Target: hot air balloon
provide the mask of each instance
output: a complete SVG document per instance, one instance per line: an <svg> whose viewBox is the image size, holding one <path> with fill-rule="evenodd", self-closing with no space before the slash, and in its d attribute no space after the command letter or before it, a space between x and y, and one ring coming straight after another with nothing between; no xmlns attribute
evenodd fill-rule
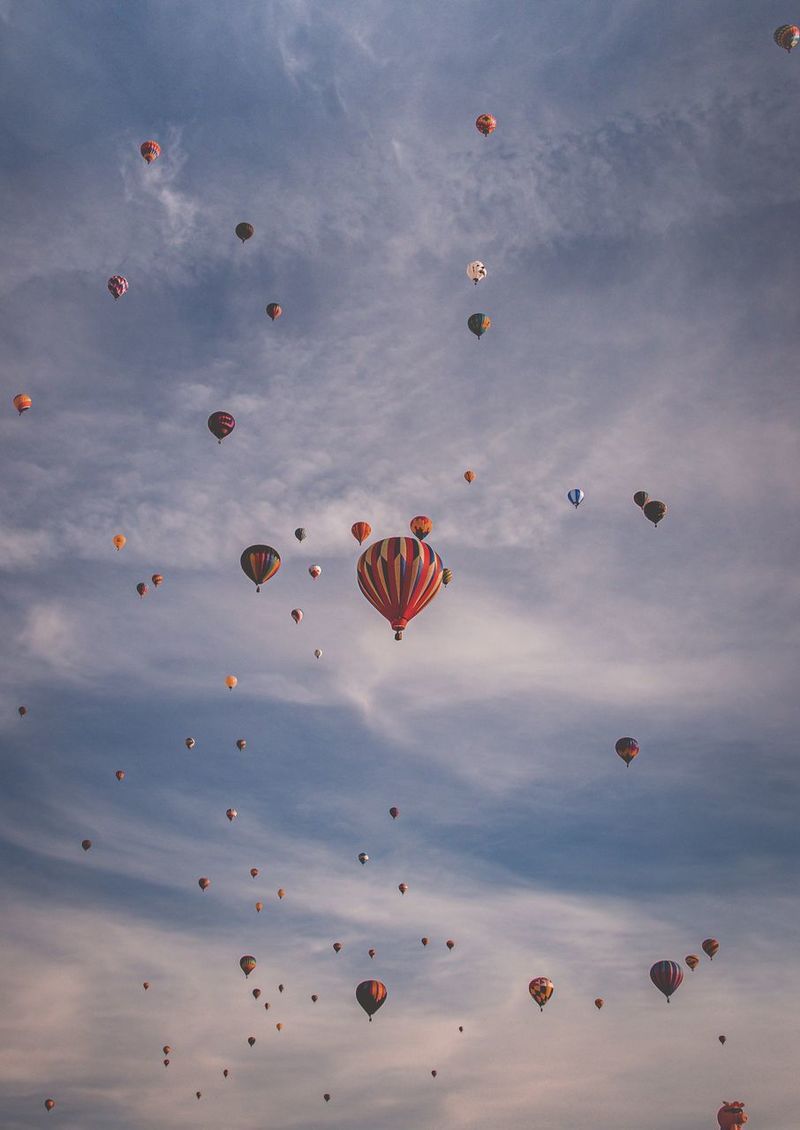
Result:
<svg viewBox="0 0 800 1130"><path fill-rule="evenodd" d="M164 1045L162 1049L163 1054L166 1055L170 1055L172 1051L172 1047L168 1045Z"/></svg>
<svg viewBox="0 0 800 1130"><path fill-rule="evenodd" d="M630 737L621 737L615 744L615 750L617 754L625 763L627 767L638 754L640 749L638 741Z"/></svg>
<svg viewBox="0 0 800 1130"><path fill-rule="evenodd" d="M197 1090L196 1095L197 1100L200 1100L202 1096L202 1094L199 1090L198 1092Z"/></svg>
<svg viewBox="0 0 800 1130"><path fill-rule="evenodd" d="M496 120L491 114L484 113L478 116L475 123L477 130L483 135L487 137L495 130L497 125Z"/></svg>
<svg viewBox="0 0 800 1130"><path fill-rule="evenodd" d="M422 937L421 939L421 943L423 947L427 947L429 943L429 938L427 937Z"/></svg>
<svg viewBox="0 0 800 1130"><path fill-rule="evenodd" d="M547 977L536 977L529 984L529 993L534 1000L539 1006L541 1011L552 996L554 991L554 985Z"/></svg>
<svg viewBox="0 0 800 1130"><path fill-rule="evenodd" d="M720 1035L719 1034L718 1039L720 1043L723 1047L726 1042L726 1036L724 1035Z"/></svg>
<svg viewBox="0 0 800 1130"><path fill-rule="evenodd" d="M110 277L107 283L107 288L116 301L128 291L128 282L122 275L115 275Z"/></svg>
<svg viewBox="0 0 800 1130"><path fill-rule="evenodd" d="M223 1077L227 1079L229 1075L229 1071L226 1067L226 1069L223 1069Z"/></svg>
<svg viewBox="0 0 800 1130"><path fill-rule="evenodd" d="M210 879L206 877L202 877L198 879L198 884L203 892L204 892L210 887L211 883Z"/></svg>
<svg viewBox="0 0 800 1130"><path fill-rule="evenodd" d="M225 679L225 683L226 687L230 690L234 689L238 683L238 678L233 675L228 675Z"/></svg>
<svg viewBox="0 0 800 1130"><path fill-rule="evenodd" d="M307 536L307 532L305 528L297 528L294 533L297 540L301 543Z"/></svg>
<svg viewBox="0 0 800 1130"><path fill-rule="evenodd" d="M188 749L193 749L196 744L196 740L192 737L187 737L185 740L185 744Z"/></svg>
<svg viewBox="0 0 800 1130"><path fill-rule="evenodd" d="M790 53L800 42L800 27L793 25L782 25L774 31L774 39L777 45L781 47Z"/></svg>
<svg viewBox="0 0 800 1130"><path fill-rule="evenodd" d="M341 942L336 941L338 942L333 943L332 947L337 954L340 952L343 947Z"/></svg>
<svg viewBox="0 0 800 1130"><path fill-rule="evenodd" d="M370 959L374 959L376 955L376 951L373 947L368 950L368 955Z"/></svg>
<svg viewBox="0 0 800 1130"><path fill-rule="evenodd" d="M367 521L360 521L353 524L351 528L351 532L354 538L358 541L359 545L372 533L372 527Z"/></svg>
<svg viewBox="0 0 800 1130"><path fill-rule="evenodd" d="M260 586L268 581L280 569L281 559L278 551L269 545L256 544L248 547L242 554L240 560L241 567L246 576L256 585L256 593L260 592Z"/></svg>
<svg viewBox="0 0 800 1130"><path fill-rule="evenodd" d="M149 591L148 586L143 582L141 582L136 585L136 590L140 597L140 599L147 595Z"/></svg>
<svg viewBox="0 0 800 1130"><path fill-rule="evenodd" d="M236 425L235 418L229 413L222 411L216 411L209 416L207 423L208 428L213 435L218 439L219 444L233 431Z"/></svg>
<svg viewBox="0 0 800 1130"><path fill-rule="evenodd" d="M323 1098L326 1103L330 1101L331 1096L329 1093L325 1093L324 1095L323 1093Z"/></svg>
<svg viewBox="0 0 800 1130"><path fill-rule="evenodd" d="M30 396L21 392L13 397L13 405L17 409L19 416L32 407L32 400Z"/></svg>
<svg viewBox="0 0 800 1130"><path fill-rule="evenodd" d="M314 655L316 659L320 659L322 655L322 650L318 648L314 650Z"/></svg>
<svg viewBox="0 0 800 1130"><path fill-rule="evenodd" d="M115 773L115 776L118 781L123 781L125 777L125 771L121 770L117 770Z"/></svg>
<svg viewBox="0 0 800 1130"><path fill-rule="evenodd" d="M463 1026L459 1026L457 1030L461 1033L463 1033L464 1029Z"/></svg>
<svg viewBox="0 0 800 1130"><path fill-rule="evenodd" d="M164 1064L165 1068L169 1066L170 1061L168 1057L163 1060L163 1066Z"/></svg>
<svg viewBox="0 0 800 1130"><path fill-rule="evenodd" d="M426 544L409 537L393 537L374 543L360 556L357 566L358 585L364 596L390 623L396 640L400 640L410 620L426 607L439 591L442 579L442 563L437 553Z"/></svg>
<svg viewBox="0 0 800 1130"><path fill-rule="evenodd" d="M695 955L687 955L685 958L685 962L692 972L693 972L700 963L699 957Z"/></svg>
<svg viewBox="0 0 800 1130"><path fill-rule="evenodd" d="M303 617L303 613L301 609L297 608L292 610L290 614L295 623L299 624Z"/></svg>
<svg viewBox="0 0 800 1130"><path fill-rule="evenodd" d="M643 512L645 516L656 528L660 521L666 516L668 509L664 502L653 500L644 503Z"/></svg>
<svg viewBox="0 0 800 1130"><path fill-rule="evenodd" d="M27 707L23 705L18 707L18 714L23 718L28 712Z"/></svg>
<svg viewBox="0 0 800 1130"><path fill-rule="evenodd" d="M719 942L713 938L708 938L702 942L702 948L711 961L713 959L720 947Z"/></svg>
<svg viewBox="0 0 800 1130"><path fill-rule="evenodd" d="M258 1000L262 994L262 990L259 988L254 988L251 992L255 1000Z"/></svg>
<svg viewBox="0 0 800 1130"><path fill-rule="evenodd" d="M254 867L250 869L250 874L253 879L257 878L259 874L259 869L255 867Z"/></svg>
<svg viewBox="0 0 800 1130"><path fill-rule="evenodd" d="M243 955L240 959L240 967L244 973L247 979L256 967L257 963L255 957L251 955Z"/></svg>
<svg viewBox="0 0 800 1130"><path fill-rule="evenodd" d="M244 751L247 745L246 739L241 738L236 740L236 746L239 751Z"/></svg>
<svg viewBox="0 0 800 1130"><path fill-rule="evenodd" d="M434 1079L436 1078L438 1073L436 1069L432 1069L431 1071L431 1075Z"/></svg>
<svg viewBox="0 0 800 1130"><path fill-rule="evenodd" d="M88 839L84 839L81 843L82 848L85 852L89 850L92 846L92 841Z"/></svg>
<svg viewBox="0 0 800 1130"><path fill-rule="evenodd" d="M230 808L226 811L226 815L230 823L237 818L238 814L237 809Z"/></svg>
<svg viewBox="0 0 800 1130"><path fill-rule="evenodd" d="M272 302L266 306L266 313L273 322L282 315L282 308L278 303Z"/></svg>
<svg viewBox="0 0 800 1130"><path fill-rule="evenodd" d="M473 482L476 477L474 470L469 469L465 471L463 476L467 483L470 484Z"/></svg>
<svg viewBox="0 0 800 1130"><path fill-rule="evenodd" d="M574 488L567 492L567 497L570 503L577 509L585 496L584 492L579 488Z"/></svg>
<svg viewBox="0 0 800 1130"><path fill-rule="evenodd" d="M358 860L363 866L369 861L369 857L367 853L362 852L358 854Z"/></svg>
<svg viewBox="0 0 800 1130"><path fill-rule="evenodd" d="M419 515L411 519L409 525L412 533L417 537L419 541L424 541L432 529L432 520L426 516Z"/></svg>
<svg viewBox="0 0 800 1130"><path fill-rule="evenodd" d="M390 817L395 821L399 815L399 809L393 806L389 810Z"/></svg>
<svg viewBox="0 0 800 1130"><path fill-rule="evenodd" d="M641 510L649 500L649 494L645 491L638 491L634 493L633 498L634 502Z"/></svg>
<svg viewBox="0 0 800 1130"><path fill-rule="evenodd" d="M473 281L476 286L480 281L487 277L487 269L482 262L477 260L471 262L467 265L466 272L468 278Z"/></svg>
<svg viewBox="0 0 800 1130"><path fill-rule="evenodd" d="M51 1098L46 1099L44 1104L48 1112L55 1108L56 1102Z"/></svg>
<svg viewBox="0 0 800 1130"><path fill-rule="evenodd" d="M744 1110L744 1103L740 1101L735 1101L731 1102L725 1101L717 1114L718 1123L721 1130L730 1130L732 1128L744 1125L748 1122L749 1116Z"/></svg>
<svg viewBox="0 0 800 1130"><path fill-rule="evenodd" d="M666 996L668 1004L671 996L681 984L683 979L683 973L680 965L674 961L662 960L654 964L650 971L650 978L656 988Z"/></svg>
<svg viewBox="0 0 800 1130"><path fill-rule="evenodd" d="M448 950L452 951L455 945L455 941L451 939L448 939L445 943L448 949Z"/></svg>
<svg viewBox="0 0 800 1130"><path fill-rule="evenodd" d="M321 566L317 564L313 564L307 569L312 579L317 579L321 574L322 570Z"/></svg>
<svg viewBox="0 0 800 1130"><path fill-rule="evenodd" d="M311 998L310 998L313 1003L316 1003L319 999L317 994L311 994Z"/></svg>
<svg viewBox="0 0 800 1130"><path fill-rule="evenodd" d="M276 1023L276 1029L279 1033L283 1028L283 1024L279 1022L280 1023Z"/></svg>
<svg viewBox="0 0 800 1130"><path fill-rule="evenodd" d="M257 913L261 912L263 908L263 904L260 900L255 903L255 908Z"/></svg>
<svg viewBox="0 0 800 1130"><path fill-rule="evenodd" d="M605 1001L601 998L596 998L594 1002L595 1005L598 1010L602 1009Z"/></svg>
<svg viewBox="0 0 800 1130"><path fill-rule="evenodd" d="M146 992L148 990L150 986L150 982L145 981L144 983L143 981L143 988Z"/></svg>
<svg viewBox="0 0 800 1130"><path fill-rule="evenodd" d="M490 317L483 313L475 313L469 316L467 323L469 330L479 338L490 328L492 323Z"/></svg>
<svg viewBox="0 0 800 1130"><path fill-rule="evenodd" d="M408 891L409 887L405 882L401 882L398 886L399 892L403 895Z"/></svg>
<svg viewBox="0 0 800 1130"><path fill-rule="evenodd" d="M154 140L147 140L140 145L140 153L145 162L149 165L158 158L161 152L160 145Z"/></svg>
<svg viewBox="0 0 800 1130"><path fill-rule="evenodd" d="M368 980L360 983L355 990L356 999L367 1014L371 1022L373 1016L383 1004L387 996L387 989L382 982L375 980Z"/></svg>
<svg viewBox="0 0 800 1130"><path fill-rule="evenodd" d="M442 584L446 587L451 581L453 576L452 571L448 568L444 568L442 575Z"/></svg>
<svg viewBox="0 0 800 1130"><path fill-rule="evenodd" d="M286 893L284 889L283 888L279 888L277 892L277 895L279 899L283 899L284 898Z"/></svg>
<svg viewBox="0 0 800 1130"><path fill-rule="evenodd" d="M252 1048L256 1042L256 1038L252 1036L250 1036L247 1041L250 1047Z"/></svg>
<svg viewBox="0 0 800 1130"><path fill-rule="evenodd" d="M253 225L247 222L241 222L236 225L235 232L236 235L243 243L250 239L254 234L254 229Z"/></svg>

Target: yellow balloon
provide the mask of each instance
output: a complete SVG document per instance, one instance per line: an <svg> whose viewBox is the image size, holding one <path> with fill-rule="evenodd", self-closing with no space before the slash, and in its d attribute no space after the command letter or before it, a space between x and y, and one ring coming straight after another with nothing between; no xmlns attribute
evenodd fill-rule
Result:
<svg viewBox="0 0 800 1130"><path fill-rule="evenodd" d="M238 680L236 676L228 675L225 680L225 684L231 691L238 684Z"/></svg>
<svg viewBox="0 0 800 1130"><path fill-rule="evenodd" d="M117 551L121 550L125 545L127 540L125 536L121 534L116 534L112 540L113 544Z"/></svg>

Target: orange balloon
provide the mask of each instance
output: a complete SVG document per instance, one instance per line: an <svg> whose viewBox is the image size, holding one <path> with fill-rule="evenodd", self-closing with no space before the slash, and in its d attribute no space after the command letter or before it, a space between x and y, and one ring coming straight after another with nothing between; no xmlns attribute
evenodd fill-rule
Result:
<svg viewBox="0 0 800 1130"><path fill-rule="evenodd" d="M372 527L367 521L361 521L353 524L351 528L351 532L353 536L358 542L360 545L372 533Z"/></svg>
<svg viewBox="0 0 800 1130"><path fill-rule="evenodd" d="M238 678L232 675L228 675L225 679L225 685L231 690L237 686L238 682Z"/></svg>
<svg viewBox="0 0 800 1130"><path fill-rule="evenodd" d="M32 406L32 398L26 394L21 393L14 396L13 401L14 406L20 415L22 414Z"/></svg>
<svg viewBox="0 0 800 1130"><path fill-rule="evenodd" d="M124 535L119 534L112 537L112 542L114 546L117 551L121 550L125 545L127 540Z"/></svg>
<svg viewBox="0 0 800 1130"><path fill-rule="evenodd" d="M472 483L476 477L476 473L472 470L467 469L464 473L464 478L468 483Z"/></svg>

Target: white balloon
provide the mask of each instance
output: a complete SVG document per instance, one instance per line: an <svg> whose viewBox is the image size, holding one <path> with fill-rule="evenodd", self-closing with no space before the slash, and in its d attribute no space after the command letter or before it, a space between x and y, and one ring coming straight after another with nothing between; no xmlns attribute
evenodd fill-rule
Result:
<svg viewBox="0 0 800 1130"><path fill-rule="evenodd" d="M476 285L481 280L488 276L487 267L480 261L475 260L469 263L466 269L467 277L473 281Z"/></svg>

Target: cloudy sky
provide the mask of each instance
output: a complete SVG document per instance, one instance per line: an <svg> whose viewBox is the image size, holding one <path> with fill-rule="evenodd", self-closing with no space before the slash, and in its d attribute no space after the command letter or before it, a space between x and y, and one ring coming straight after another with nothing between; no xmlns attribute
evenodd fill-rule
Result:
<svg viewBox="0 0 800 1130"><path fill-rule="evenodd" d="M14 1130L50 1121L68 1130L256 1130L444 1130L695 1130L713 1126L722 1099L744 1099L753 1130L795 1128L800 921L797 911L798 401L796 326L800 60L774 46L773 28L799 15L774 0L449 0L400 4L386 0L0 0L2 449L0 755L0 1125ZM357 589L352 522L368 519L377 538L403 533L420 512L453 579L398 643ZM647 977L652 962L694 954L708 935L722 942L667 1004ZM243 547L262 541L278 547L284 564L258 597L238 566ZM353 998L356 983L372 976L386 982L389 1000L370 1026ZM656 531L630 500L640 488L670 505ZM238 427L220 448L205 427L210 411L233 412ZM526 987L536 975L552 978L556 993L541 1015ZM618 736L635 735L642 751L627 771L613 750ZM476 310L494 323L479 343L465 325ZM472 124L483 111L497 116L497 133L484 140ZM114 304L105 280L119 272L131 289ZM464 270L477 257L490 273L475 290ZM163 154L148 168L137 151L152 136ZM142 601L134 587L157 571L166 579ZM259 964L246 984L237 961L248 952ZM34 408L18 418L10 399L22 390ZM256 228L245 246L232 231L244 219ZM577 513L564 497L576 485L587 494Z"/></svg>

